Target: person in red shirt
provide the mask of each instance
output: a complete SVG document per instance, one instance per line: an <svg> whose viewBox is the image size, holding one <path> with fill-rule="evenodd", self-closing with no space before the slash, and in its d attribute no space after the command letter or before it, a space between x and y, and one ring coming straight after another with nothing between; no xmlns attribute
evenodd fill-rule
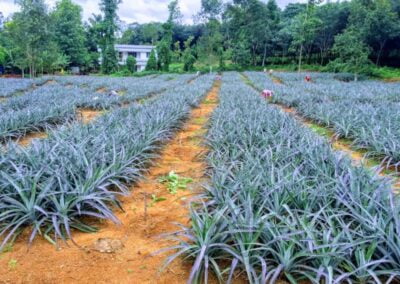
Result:
<svg viewBox="0 0 400 284"><path fill-rule="evenodd" d="M270 90L264 89L261 94L261 95L264 99L271 98L273 96L273 92Z"/></svg>

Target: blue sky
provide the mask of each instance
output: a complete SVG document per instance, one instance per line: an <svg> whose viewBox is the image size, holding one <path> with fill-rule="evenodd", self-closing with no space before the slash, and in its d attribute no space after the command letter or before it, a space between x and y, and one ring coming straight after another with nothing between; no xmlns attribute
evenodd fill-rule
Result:
<svg viewBox="0 0 400 284"><path fill-rule="evenodd" d="M127 23L137 22L142 23L154 21L165 21L168 15L167 6L170 0L123 0L122 4L120 4L118 13L120 18ZM199 11L201 0L180 0L180 6L183 17L183 23L192 23L192 16ZM85 20L90 17L94 13L99 13L98 0L74 0L72 1L82 6L83 10L83 15ZM18 10L18 6L14 4L14 0L0 0L0 10L6 17ZM298 2L303 2L306 0L277 0L278 6L283 7L289 3ZM50 7L54 6L56 0L46 0Z"/></svg>

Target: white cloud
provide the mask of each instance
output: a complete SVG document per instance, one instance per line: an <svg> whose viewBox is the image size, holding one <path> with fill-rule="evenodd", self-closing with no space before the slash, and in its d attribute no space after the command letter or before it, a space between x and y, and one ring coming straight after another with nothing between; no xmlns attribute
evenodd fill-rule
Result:
<svg viewBox="0 0 400 284"><path fill-rule="evenodd" d="M160 21L162 22L166 20L168 16L168 11L167 7L170 0L123 0L122 4L120 4L118 14L122 21L128 23L137 22L142 23L154 21ZM183 23L192 23L192 16L199 12L201 4L201 0L180 0L180 8L183 15ZM74 0L72 1L82 6L84 19L87 20L92 14L96 14L100 12L99 7L99 0ZM6 17L19 10L18 7L13 0L0 0L0 10ZM276 0L280 7L285 7L288 3L303 2L306 0ZM54 7L56 0L45 0L50 7Z"/></svg>

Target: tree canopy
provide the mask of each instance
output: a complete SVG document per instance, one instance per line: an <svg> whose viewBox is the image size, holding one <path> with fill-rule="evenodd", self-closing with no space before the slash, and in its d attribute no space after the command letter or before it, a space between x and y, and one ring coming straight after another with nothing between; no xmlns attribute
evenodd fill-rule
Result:
<svg viewBox="0 0 400 284"><path fill-rule="evenodd" d="M82 8L70 0L59 0L53 9L49 10L44 0L17 0L20 10L6 20L0 12L0 37L1 63L10 71L28 72L32 77L41 72L52 72L68 66L78 66L87 71L99 71L99 57L102 61L101 72L111 73L119 69L116 51L114 47L115 43L130 44L143 44L157 46L157 53L152 54L152 62L149 68L168 71L170 63L181 63L185 70L192 70L197 62L201 65L219 65L222 69L227 63L239 66L264 66L268 64L297 64L300 71L302 64L320 64L337 71L347 70L351 66L362 67L366 65L387 66L400 66L400 2L396 0L371 0L331 1L309 0L305 3L289 3L284 9L280 9L275 0L235 0L227 3L221 0L201 0L201 8L193 24L182 24L182 17L179 0L172 0L164 8L169 11L166 22L132 23L119 27L118 10L119 0L100 0L101 14L92 16L85 24L82 20ZM353 58L361 59L359 63L354 64Z"/></svg>

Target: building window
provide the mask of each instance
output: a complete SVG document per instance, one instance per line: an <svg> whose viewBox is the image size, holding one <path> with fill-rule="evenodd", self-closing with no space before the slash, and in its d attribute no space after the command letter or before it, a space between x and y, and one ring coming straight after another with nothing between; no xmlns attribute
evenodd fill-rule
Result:
<svg viewBox="0 0 400 284"><path fill-rule="evenodd" d="M137 52L128 52L128 56L132 56L136 58L137 58Z"/></svg>
<svg viewBox="0 0 400 284"><path fill-rule="evenodd" d="M123 59L123 54L124 53L120 52L118 54L119 61L121 62Z"/></svg>
<svg viewBox="0 0 400 284"><path fill-rule="evenodd" d="M150 52L146 52L146 58L149 58L150 56Z"/></svg>

